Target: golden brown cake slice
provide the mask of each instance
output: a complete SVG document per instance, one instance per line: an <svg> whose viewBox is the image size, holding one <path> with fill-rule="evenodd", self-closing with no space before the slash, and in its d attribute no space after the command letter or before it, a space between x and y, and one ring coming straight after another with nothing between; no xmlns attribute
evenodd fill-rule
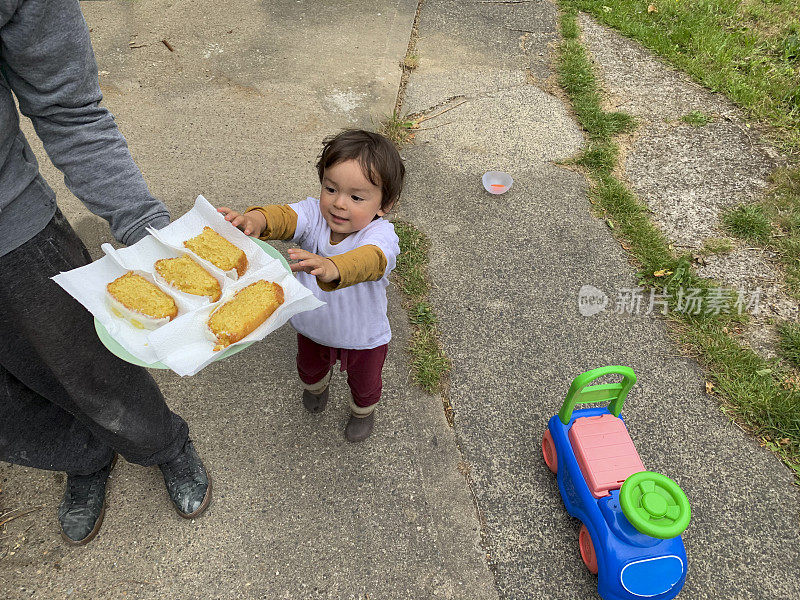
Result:
<svg viewBox="0 0 800 600"><path fill-rule="evenodd" d="M210 262L224 271L235 269L240 277L245 273L248 263L246 255L242 250L220 235L210 227L205 226L202 233L184 242L184 246L200 257Z"/></svg>
<svg viewBox="0 0 800 600"><path fill-rule="evenodd" d="M221 287L218 280L188 255L183 255L177 258L163 259L156 261L154 266L157 273L169 285L185 293L200 296L207 296L212 302L216 302L221 297Z"/></svg>
<svg viewBox="0 0 800 600"><path fill-rule="evenodd" d="M179 312L174 299L151 282L136 273L129 271L107 285L106 299L113 314L130 322L134 327L142 329L155 329L175 318Z"/></svg>
<svg viewBox="0 0 800 600"><path fill-rule="evenodd" d="M216 344L214 351L220 350L242 339L251 333L267 319L284 301L284 292L282 287L276 283L263 280L259 280L239 290L232 299L223 304L212 313L208 320L208 328Z"/></svg>

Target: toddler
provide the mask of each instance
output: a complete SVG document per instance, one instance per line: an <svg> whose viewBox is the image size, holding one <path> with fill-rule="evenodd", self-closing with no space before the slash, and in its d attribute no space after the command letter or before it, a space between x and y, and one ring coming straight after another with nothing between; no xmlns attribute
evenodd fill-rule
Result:
<svg viewBox="0 0 800 600"><path fill-rule="evenodd" d="M383 218L397 201L402 188L405 168L395 146L383 136L362 130L347 130L325 140L316 166L321 184L320 199L309 198L294 204L249 207L243 215L226 207L217 208L227 220L247 234L264 239L289 239L301 247L288 250L290 259L298 261L291 266L299 281L326 305L291 317L291 322L298 333L297 369L304 389L302 399L304 407L312 413L322 412L327 404L332 368L339 359L351 392L351 414L344 432L348 441L358 442L368 438L374 426L374 410L383 390L381 374L391 334L387 313L388 274L394 269L399 251L399 241L392 224Z"/></svg>

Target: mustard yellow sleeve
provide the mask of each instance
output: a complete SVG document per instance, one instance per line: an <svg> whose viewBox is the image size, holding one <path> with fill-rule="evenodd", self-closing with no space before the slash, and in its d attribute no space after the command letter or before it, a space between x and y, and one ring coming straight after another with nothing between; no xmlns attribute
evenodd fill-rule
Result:
<svg viewBox="0 0 800 600"><path fill-rule="evenodd" d="M317 283L322 290L329 292L367 281L376 281L383 277L387 264L387 260L381 249L374 245L365 245L339 255L328 257L337 267L340 274L340 279L329 283L320 282L317 278Z"/></svg>
<svg viewBox="0 0 800 600"><path fill-rule="evenodd" d="M244 212L256 211L261 212L264 216L267 224L265 229L259 238L263 240L284 240L291 239L294 235L296 230L298 217L296 212L287 205L269 205L267 206L251 206Z"/></svg>

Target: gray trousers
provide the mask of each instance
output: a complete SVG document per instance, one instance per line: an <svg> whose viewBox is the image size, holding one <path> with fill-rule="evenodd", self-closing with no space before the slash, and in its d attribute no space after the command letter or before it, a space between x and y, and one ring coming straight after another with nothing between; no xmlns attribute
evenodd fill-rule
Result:
<svg viewBox="0 0 800 600"><path fill-rule="evenodd" d="M188 437L188 426L182 418L170 411L156 383L145 369L129 364L110 353L97 338L91 314L50 278L55 274L88 264L90 257L84 245L58 210L45 229L28 242L0 258L0 460L26 466L78 474L89 474L107 465L114 450L130 462L148 466L168 461L178 455Z"/></svg>

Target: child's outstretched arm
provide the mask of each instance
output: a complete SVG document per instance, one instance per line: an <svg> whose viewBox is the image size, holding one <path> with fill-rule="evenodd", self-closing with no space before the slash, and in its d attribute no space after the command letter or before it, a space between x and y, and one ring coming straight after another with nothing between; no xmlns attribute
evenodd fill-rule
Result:
<svg viewBox="0 0 800 600"><path fill-rule="evenodd" d="M225 219L248 235L253 235L265 240L285 240L294 237L297 225L297 212L285 205L272 205L261 207L249 207L243 214L227 207L219 207L217 211L224 215Z"/></svg>
<svg viewBox="0 0 800 600"><path fill-rule="evenodd" d="M329 292L367 281L375 281L380 279L384 276L387 265L387 259L383 252L377 245L368 244L344 253L327 258L319 256L301 249L293 248L288 250L289 259L301 261L291 265L293 271L304 271L317 277L318 284L321 289Z"/></svg>
<svg viewBox="0 0 800 600"><path fill-rule="evenodd" d="M333 260L320 256L299 248L288 249L288 254L290 259L300 261L291 265L292 272L303 271L316 277L320 283L330 283L340 279L340 272Z"/></svg>
<svg viewBox="0 0 800 600"><path fill-rule="evenodd" d="M228 207L218 207L217 211L224 215L226 220L236 227L243 231L247 235L254 235L260 237L267 225L265 216L260 211L252 211L242 214Z"/></svg>

